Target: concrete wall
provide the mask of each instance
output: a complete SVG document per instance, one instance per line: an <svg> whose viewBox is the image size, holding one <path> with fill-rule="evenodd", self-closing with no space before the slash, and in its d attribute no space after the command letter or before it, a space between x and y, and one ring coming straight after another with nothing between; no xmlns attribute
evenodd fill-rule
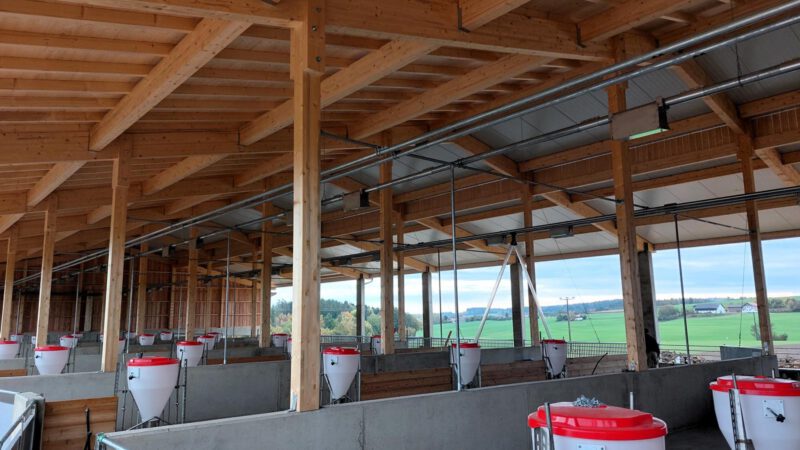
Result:
<svg viewBox="0 0 800 450"><path fill-rule="evenodd" d="M623 406L627 405L629 390L634 392L638 408L648 411L665 420L672 430L713 419L714 412L707 384L718 376L734 372L742 374L768 374L777 365L775 358L759 357L688 366L659 369L639 374L627 373L517 384L456 392L450 392L338 405L307 413L278 413L109 434L109 438L129 449L160 449L180 446L197 450L227 448L314 449L386 449L458 448L467 449L508 448L530 448L530 432L526 424L526 416L545 401L570 401L583 394L596 397L607 404Z"/></svg>

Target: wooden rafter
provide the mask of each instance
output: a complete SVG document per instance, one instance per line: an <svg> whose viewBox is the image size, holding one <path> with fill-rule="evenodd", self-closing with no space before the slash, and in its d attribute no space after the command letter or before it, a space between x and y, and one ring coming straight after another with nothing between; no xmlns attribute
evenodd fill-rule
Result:
<svg viewBox="0 0 800 450"><path fill-rule="evenodd" d="M790 164L785 164L779 151L773 147L755 149L755 154L778 176L785 185L790 186L796 186L800 185L800 172Z"/></svg>

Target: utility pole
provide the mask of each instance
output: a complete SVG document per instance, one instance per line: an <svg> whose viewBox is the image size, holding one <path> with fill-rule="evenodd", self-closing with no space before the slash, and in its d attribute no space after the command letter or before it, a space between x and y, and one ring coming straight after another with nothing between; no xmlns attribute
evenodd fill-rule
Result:
<svg viewBox="0 0 800 450"><path fill-rule="evenodd" d="M570 297L566 296L568 297L564 297L560 298L566 302L566 311L568 330L568 336L569 342L572 342L571 329L571 319L569 307L569 301L573 299L574 299L574 297Z"/></svg>

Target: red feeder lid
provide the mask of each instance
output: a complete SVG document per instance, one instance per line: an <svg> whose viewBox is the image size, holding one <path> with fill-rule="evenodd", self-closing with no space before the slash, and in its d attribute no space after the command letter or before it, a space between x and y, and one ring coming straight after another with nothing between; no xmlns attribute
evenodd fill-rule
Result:
<svg viewBox="0 0 800 450"><path fill-rule="evenodd" d="M37 352L52 351L61 351L70 350L66 347L60 346L43 346L41 347L37 347L33 350Z"/></svg>
<svg viewBox="0 0 800 450"><path fill-rule="evenodd" d="M478 343L463 342L459 344L461 348L480 348L480 347ZM458 347L456 343L453 343L450 345L454 348Z"/></svg>
<svg viewBox="0 0 800 450"><path fill-rule="evenodd" d="M630 441L650 439L666 436L668 428L664 422L654 418L651 414L635 410L612 406L602 406L597 408L577 407L567 402L551 404L551 418L554 435L583 439L623 441ZM546 414L544 406L540 406L537 411L528 416L528 425L532 428L539 428L547 426Z"/></svg>
<svg viewBox="0 0 800 450"><path fill-rule="evenodd" d="M153 334L148 334L144 333L139 336L141 337L152 337L155 335Z"/></svg>
<svg viewBox="0 0 800 450"><path fill-rule="evenodd" d="M210 331L212 332L207 332L206 335L216 335L221 333L214 331Z"/></svg>
<svg viewBox="0 0 800 450"><path fill-rule="evenodd" d="M360 353L358 349L345 347L328 347L323 352L324 354L337 355L359 355Z"/></svg>
<svg viewBox="0 0 800 450"><path fill-rule="evenodd" d="M179 346L198 346L203 345L203 343L195 341L181 341L176 344Z"/></svg>
<svg viewBox="0 0 800 450"><path fill-rule="evenodd" d="M141 367L162 366L167 365L178 364L178 360L176 359L164 357L145 357L132 359L127 363L128 367Z"/></svg>
<svg viewBox="0 0 800 450"><path fill-rule="evenodd" d="M565 344L568 342L562 339L546 339L541 341L544 344Z"/></svg>
<svg viewBox="0 0 800 450"><path fill-rule="evenodd" d="M379 339L382 338L382 335L378 335L380 334L376 335L374 335L370 337L374 339L377 338Z"/></svg>
<svg viewBox="0 0 800 450"><path fill-rule="evenodd" d="M172 331L162 331L159 333L164 334L172 334Z"/></svg>
<svg viewBox="0 0 800 450"><path fill-rule="evenodd" d="M198 340L203 339L212 339L216 338L212 335L205 335L197 337Z"/></svg>
<svg viewBox="0 0 800 450"><path fill-rule="evenodd" d="M61 337L71 339L75 337L76 336L70 335L65 335Z"/></svg>
<svg viewBox="0 0 800 450"><path fill-rule="evenodd" d="M0 345L5 345L18 344L18 342L9 340L2 340L1 342L0 340Z"/></svg>
<svg viewBox="0 0 800 450"><path fill-rule="evenodd" d="M800 382L791 380L777 379L759 376L736 376L737 386L741 394L750 395L793 397L800 396ZM731 375L720 377L714 382L710 383L710 389L715 391L727 393L733 386L732 376Z"/></svg>
<svg viewBox="0 0 800 450"><path fill-rule="evenodd" d="M288 334L286 333L273 333L273 336L288 336Z"/></svg>

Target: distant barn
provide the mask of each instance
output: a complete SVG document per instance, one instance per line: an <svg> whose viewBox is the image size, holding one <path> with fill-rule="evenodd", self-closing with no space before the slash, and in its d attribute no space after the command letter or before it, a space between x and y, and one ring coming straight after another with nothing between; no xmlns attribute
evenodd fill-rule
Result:
<svg viewBox="0 0 800 450"><path fill-rule="evenodd" d="M710 303L706 304L702 304L694 306L695 313L702 314L722 314L726 313L726 308L722 304L716 303Z"/></svg>

